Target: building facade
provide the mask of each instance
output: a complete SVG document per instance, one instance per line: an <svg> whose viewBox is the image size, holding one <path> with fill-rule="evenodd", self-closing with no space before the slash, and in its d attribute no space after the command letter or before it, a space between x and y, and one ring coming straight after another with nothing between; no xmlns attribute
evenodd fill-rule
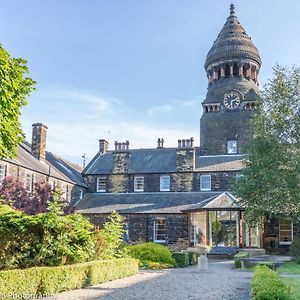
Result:
<svg viewBox="0 0 300 300"><path fill-rule="evenodd" d="M32 143L24 142L18 147L16 158L0 160L0 184L5 177L12 177L24 183L25 186L29 193L34 193L34 184L38 182L48 182L53 190L58 190L62 192L62 196L67 202L76 203L82 197L86 188L81 172L83 168L54 154L46 151L47 126L41 123L36 123L32 125Z"/></svg>
<svg viewBox="0 0 300 300"><path fill-rule="evenodd" d="M179 139L177 148L164 148L164 138L158 138L157 146L151 149L130 149L129 142L115 142L114 149L109 151L107 140L100 140L98 152L82 173L87 187L87 192L77 206L77 211L89 217L94 224L102 226L111 211L116 210L125 217L128 241L134 243L142 241L152 241L179 248L183 248L198 243L213 245L266 248L271 250L285 249L291 243L296 227L288 220L272 220L274 227L266 226L266 230L247 227L243 219L243 211L240 207L237 199L229 192L231 180L240 174L243 167L243 147L246 140L249 122L255 111L259 82L258 78L261 62L258 50L236 16L234 6L231 5L229 15L217 38L209 51L204 65L208 80L208 89L206 97L202 103L203 111L200 122L200 147L194 145L194 138Z"/></svg>

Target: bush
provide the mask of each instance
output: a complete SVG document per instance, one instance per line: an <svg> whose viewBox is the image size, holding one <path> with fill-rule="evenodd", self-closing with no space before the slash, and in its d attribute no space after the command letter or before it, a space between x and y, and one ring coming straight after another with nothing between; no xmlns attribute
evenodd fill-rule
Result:
<svg viewBox="0 0 300 300"><path fill-rule="evenodd" d="M0 269L8 269L13 268L38 266L42 265L47 266L76 263L88 261L94 259L96 254L96 239L93 225L80 214L61 215L57 206L53 204L53 210L47 213L35 215L27 215L9 207L0 205Z"/></svg>
<svg viewBox="0 0 300 300"><path fill-rule="evenodd" d="M169 249L165 246L153 243L144 243L142 244L133 245L127 247L128 255L139 260L141 267L151 268L153 267L156 269L159 263L162 268L162 266L170 268L174 266L175 262Z"/></svg>
<svg viewBox="0 0 300 300"><path fill-rule="evenodd" d="M116 257L116 258L124 256L124 250L125 250L123 242L123 235L125 231L123 221L123 217L114 210L109 217L109 220L104 224L104 228L99 232L100 234L99 239L100 237L100 243L102 243L102 247L100 247L101 252L99 252L99 257L106 259Z"/></svg>
<svg viewBox="0 0 300 300"><path fill-rule="evenodd" d="M250 253L249 252L245 252L243 251L238 253L234 256L235 269L236 268L241 268L241 261L238 259L243 258L248 258L250 257Z"/></svg>
<svg viewBox="0 0 300 300"><path fill-rule="evenodd" d="M300 263L300 234L298 234L294 239L290 247L290 249L289 254L294 258L297 263Z"/></svg>
<svg viewBox="0 0 300 300"><path fill-rule="evenodd" d="M256 300L288 300L292 299L289 289L285 285L279 278L278 274L274 271L263 265L257 265L255 270L251 284L251 299Z"/></svg>
<svg viewBox="0 0 300 300"><path fill-rule="evenodd" d="M189 265L193 265L197 264L197 257L198 259L197 253L193 252L189 252L188 250L189 258Z"/></svg>
<svg viewBox="0 0 300 300"><path fill-rule="evenodd" d="M187 267L189 264L189 253L185 251L181 252L173 252L173 254L172 255L175 260L176 264L176 267Z"/></svg>
<svg viewBox="0 0 300 300"><path fill-rule="evenodd" d="M136 260L129 258L120 258L120 259L97 261L71 265L55 267L37 267L25 269L19 269L3 271L0 272L0 295L6 295L15 294L13 295L29 294L39 296L57 293L63 291L79 288L129 276L138 273L138 263Z"/></svg>
<svg viewBox="0 0 300 300"><path fill-rule="evenodd" d="M260 262L256 265L261 266L265 266L271 270L274 270L275 272L276 268L273 262Z"/></svg>

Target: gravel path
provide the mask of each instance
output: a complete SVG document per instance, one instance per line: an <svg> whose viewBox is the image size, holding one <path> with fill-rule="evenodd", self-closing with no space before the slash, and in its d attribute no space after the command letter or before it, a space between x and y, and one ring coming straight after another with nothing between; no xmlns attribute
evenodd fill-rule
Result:
<svg viewBox="0 0 300 300"><path fill-rule="evenodd" d="M131 299L138 300L170 300L183 300L187 299L192 300L200 299L211 300L229 300L241 299L245 288L249 283L252 276L251 272L234 270L232 261L209 261L209 271L204 273L199 273L196 266L191 266L187 268L180 268L168 270L156 271L142 271L136 275L87 288L68 292L64 292L55 296L55 300L80 299L123 300Z"/></svg>

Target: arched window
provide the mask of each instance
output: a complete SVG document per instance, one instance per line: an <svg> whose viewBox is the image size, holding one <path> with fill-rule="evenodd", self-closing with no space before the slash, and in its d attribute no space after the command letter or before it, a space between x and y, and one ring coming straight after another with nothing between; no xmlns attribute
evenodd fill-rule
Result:
<svg viewBox="0 0 300 300"><path fill-rule="evenodd" d="M233 76L238 76L239 74L239 70L237 64L234 64L233 69Z"/></svg>
<svg viewBox="0 0 300 300"><path fill-rule="evenodd" d="M226 65L225 70L225 77L229 77L230 75L230 69L229 65Z"/></svg>
<svg viewBox="0 0 300 300"><path fill-rule="evenodd" d="M221 77L221 68L217 68L218 78L219 80Z"/></svg>

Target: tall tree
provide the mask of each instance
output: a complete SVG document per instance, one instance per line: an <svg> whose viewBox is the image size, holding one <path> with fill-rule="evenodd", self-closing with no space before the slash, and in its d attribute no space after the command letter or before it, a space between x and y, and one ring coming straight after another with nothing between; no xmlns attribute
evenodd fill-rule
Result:
<svg viewBox="0 0 300 300"><path fill-rule="evenodd" d="M19 58L12 58L7 51L0 45L0 159L7 157L11 157L15 155L16 147L24 138L24 137L19 120L20 112L21 107L26 104L26 98L34 88L35 83L31 78L27 77L28 69L26 66L26 60Z"/></svg>
<svg viewBox="0 0 300 300"><path fill-rule="evenodd" d="M234 187L236 194L240 197L242 206L245 208L245 216L248 223L255 224L262 220L264 216L271 214L287 216L297 218L300 216L300 108L300 69L295 67L289 68L276 65L273 70L273 78L265 85L260 97L258 110L250 124L250 132L247 145L245 151L245 168L241 177L235 182Z"/></svg>

